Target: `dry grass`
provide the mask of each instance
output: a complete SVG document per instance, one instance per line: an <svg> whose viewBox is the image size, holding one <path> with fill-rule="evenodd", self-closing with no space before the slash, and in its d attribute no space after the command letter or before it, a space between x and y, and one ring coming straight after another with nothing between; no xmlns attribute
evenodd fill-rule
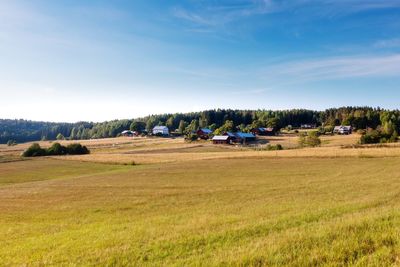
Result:
<svg viewBox="0 0 400 267"><path fill-rule="evenodd" d="M357 143L359 136L355 134L346 136L322 136L322 146L318 148L292 149L280 151L256 151L250 148L238 146L214 145L207 141L187 143L181 138L172 139L166 138L126 138L128 137L93 140L85 140L80 142L89 147L92 153L90 155L55 157L53 158L71 161L79 161L105 163L120 164L130 164L134 162L137 164L148 164L193 161L215 159L238 158L273 158L280 157L299 158L322 157L332 158L339 157L396 157L400 156L400 144L392 144L386 147L373 147L365 146L362 148L351 147ZM286 148L297 148L297 137L293 135L284 135L273 137L260 137L261 143L268 144L281 144ZM16 160L21 152L28 147L31 143L27 143L12 147L0 146L0 161L6 161L10 159ZM45 141L39 143L44 147L50 146L52 142ZM65 146L74 141L62 141ZM345 149L342 147L350 147Z"/></svg>
<svg viewBox="0 0 400 267"><path fill-rule="evenodd" d="M116 166L77 162L57 161L44 158L26 161L0 164L0 181L9 179L10 175L23 178L10 185L0 185L0 263L6 266L122 266L126 265L145 266L340 266L391 266L400 264L400 185L399 158L353 158L250 158L206 160L136 166ZM32 175L40 179L32 181Z"/></svg>
<svg viewBox="0 0 400 267"><path fill-rule="evenodd" d="M329 158L352 157L371 157L375 158L382 157L400 157L400 147L386 147L364 148L353 148L345 149L338 147L320 147L318 148L313 148L297 149L277 151L250 151L232 150L221 152L205 152L201 151L197 152L180 152L172 151L159 153L155 151L144 153L131 153L127 154L121 153L94 153L89 155L71 156L62 157L63 160L80 161L123 164L127 164L133 161L139 164L150 164L159 163L178 162L193 161L215 159L253 158Z"/></svg>

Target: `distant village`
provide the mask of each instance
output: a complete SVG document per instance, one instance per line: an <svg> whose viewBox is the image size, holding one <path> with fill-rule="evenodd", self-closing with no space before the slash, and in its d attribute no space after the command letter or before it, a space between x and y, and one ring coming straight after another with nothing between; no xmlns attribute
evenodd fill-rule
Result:
<svg viewBox="0 0 400 267"><path fill-rule="evenodd" d="M268 128L261 127L257 128L252 128L250 132L246 132L236 131L238 132L227 131L221 134L214 134L214 131L208 128L200 128L196 131L194 131L190 134L197 140L211 140L212 143L216 145L221 144L229 145L230 144L248 144L256 141L258 136L275 136L281 133L274 128L270 127ZM121 132L121 136L131 137L140 136L148 136L169 137L173 137L178 135L175 133L170 133L168 126L155 126L150 133L146 131L139 132L137 131L125 130ZM335 126L333 130L332 134L347 135L352 134L352 130L353 130L351 126ZM309 130L318 128L315 124L302 124L300 129L307 129Z"/></svg>

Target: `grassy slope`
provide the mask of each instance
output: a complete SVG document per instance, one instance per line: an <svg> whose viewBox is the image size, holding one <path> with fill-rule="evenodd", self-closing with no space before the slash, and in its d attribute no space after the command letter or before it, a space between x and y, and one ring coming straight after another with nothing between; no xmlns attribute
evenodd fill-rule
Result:
<svg viewBox="0 0 400 267"><path fill-rule="evenodd" d="M12 173L17 177L30 176L31 169L43 167L39 173L52 172L44 177L57 179L0 186L0 262L6 264L51 264L56 265L72 263L79 265L114 264L161 265L222 265L270 265L363 264L386 265L399 264L400 246L400 214L399 210L400 188L399 158L387 158L281 159L224 159L140 166L116 166L87 163L60 163L58 171L53 171L55 161L47 159L0 164L2 169L14 164L25 164L23 168L15 168ZM81 167L80 174L98 170L93 174L74 178L75 174L57 176ZM0 172L0 180L4 178L4 172Z"/></svg>
<svg viewBox="0 0 400 267"><path fill-rule="evenodd" d="M61 178L85 176L108 171L118 170L123 167L113 165L92 163L83 164L79 162L67 162L62 160L46 159L48 160L36 159L30 159L25 161L20 160L15 162L5 163L0 162L1 163L0 168L1 171L0 176L0 186L10 184L30 182Z"/></svg>

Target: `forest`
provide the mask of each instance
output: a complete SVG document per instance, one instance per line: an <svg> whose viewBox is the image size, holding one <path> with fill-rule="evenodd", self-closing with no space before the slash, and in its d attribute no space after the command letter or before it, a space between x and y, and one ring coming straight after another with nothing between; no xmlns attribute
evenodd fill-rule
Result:
<svg viewBox="0 0 400 267"><path fill-rule="evenodd" d="M151 115L140 118L108 121L99 123L89 122L64 123L50 122L39 122L20 119L13 120L9 119L0 119L0 143L6 143L12 141L18 143L30 141L64 139L77 140L116 137L124 130L128 129L140 132L149 131L156 125L166 125L172 133L183 134L191 130L195 130L199 127L208 127L214 130L223 129L234 130L238 129L245 131L254 127L273 127L278 130L287 126L298 127L302 124L314 124L321 126L352 125L355 129L373 129L391 135L398 132L400 128L400 111L368 107L342 107L328 109L324 111L318 111L298 109L274 111L270 110L239 110L223 109L209 110L198 112Z"/></svg>

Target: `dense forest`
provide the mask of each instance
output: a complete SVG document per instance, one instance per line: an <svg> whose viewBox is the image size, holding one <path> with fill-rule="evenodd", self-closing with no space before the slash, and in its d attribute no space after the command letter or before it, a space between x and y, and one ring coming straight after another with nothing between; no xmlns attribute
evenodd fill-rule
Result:
<svg viewBox="0 0 400 267"><path fill-rule="evenodd" d="M238 129L245 131L253 127L272 127L279 129L289 126L298 127L302 124L315 124L319 126L351 125L356 129L377 129L388 133L398 132L400 127L400 111L366 107L343 107L329 109L322 111L316 111L300 109L275 111L267 110L227 110L221 109L198 112L154 115L147 116L142 118L109 121L100 123L86 122L68 123L38 122L23 120L0 119L0 143L6 143L10 140L21 142L41 140L69 139L73 140L98 138L117 137L123 130L150 131L155 125L165 125L173 132L182 134L190 130L194 130L200 127L208 127L214 130L223 129L234 130Z"/></svg>

